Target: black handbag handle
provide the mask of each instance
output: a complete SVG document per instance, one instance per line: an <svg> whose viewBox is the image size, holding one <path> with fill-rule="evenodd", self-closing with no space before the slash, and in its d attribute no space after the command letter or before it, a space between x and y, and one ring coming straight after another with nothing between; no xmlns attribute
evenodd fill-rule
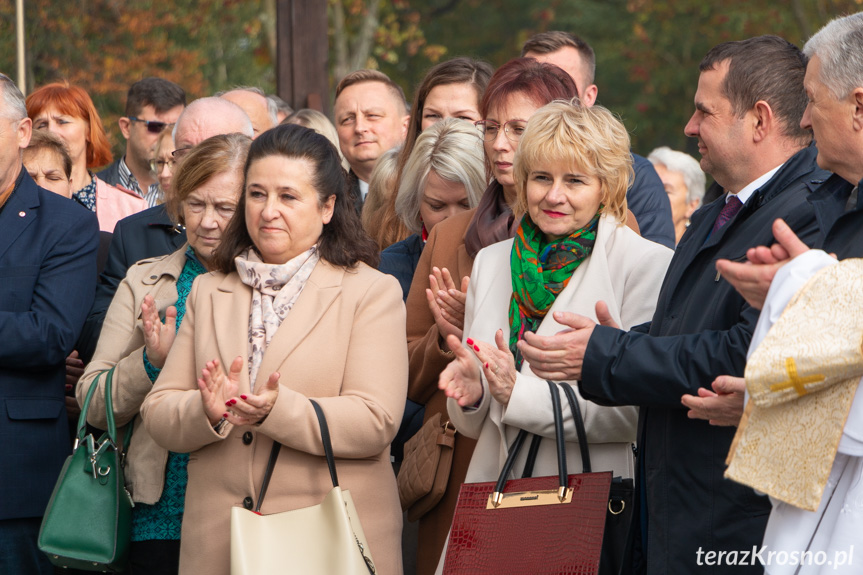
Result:
<svg viewBox="0 0 863 575"><path fill-rule="evenodd" d="M531 441L522 474L522 478L528 478L532 477L534 467L542 437L539 435L534 434Z"/></svg>
<svg viewBox="0 0 863 575"><path fill-rule="evenodd" d="M339 486L330 436L326 419L324 414L318 403L310 399L318 420L321 432L322 442L332 482L334 488ZM278 441L274 441L263 479L257 502L254 512L259 513L280 451L281 445Z"/></svg>
<svg viewBox="0 0 863 575"><path fill-rule="evenodd" d="M571 385L565 382L561 382L557 384L562 388L570 406L576 429L582 460L582 471L585 473L591 473L591 467L589 447L583 417L575 393Z"/></svg>
<svg viewBox="0 0 863 575"><path fill-rule="evenodd" d="M548 384L551 395L555 429L555 439L556 443L559 475L559 485L558 498L563 502L568 486L568 481L562 411L559 394L556 385L549 380ZM491 501L498 504L502 500L502 496L508 476L512 470L516 458L528 433L526 430L520 430L510 449L505 463L497 481Z"/></svg>

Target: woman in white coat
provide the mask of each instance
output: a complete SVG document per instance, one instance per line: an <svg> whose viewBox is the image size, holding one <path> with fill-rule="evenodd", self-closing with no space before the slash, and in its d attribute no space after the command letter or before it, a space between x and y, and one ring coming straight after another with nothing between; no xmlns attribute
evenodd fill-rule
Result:
<svg viewBox="0 0 863 575"><path fill-rule="evenodd" d="M448 397L448 412L459 433L479 439L465 481L475 482L495 481L520 428L545 437L555 437L548 383L532 374L529 364L521 361L517 345L526 331L548 336L566 328L554 320L554 311L576 312L596 319L598 311L626 329L650 320L672 251L643 238L624 225L627 213L626 190L632 174L629 136L621 122L603 107L580 107L577 102L556 101L538 110L529 120L514 161L518 208L524 216L514 239L494 244L480 251L475 260L467 298L463 342L450 335L446 341L457 357L440 376L439 385ZM632 446L636 437L637 408L633 407L602 407L577 397L584 418L593 471L611 470L615 476L633 477L634 466ZM581 472L581 462L574 423L566 398L561 395L564 413L569 474ZM542 441L533 473L534 477L558 473L554 441ZM521 476L527 450L523 449L514 467L514 477ZM596 310L599 300L608 306Z"/></svg>

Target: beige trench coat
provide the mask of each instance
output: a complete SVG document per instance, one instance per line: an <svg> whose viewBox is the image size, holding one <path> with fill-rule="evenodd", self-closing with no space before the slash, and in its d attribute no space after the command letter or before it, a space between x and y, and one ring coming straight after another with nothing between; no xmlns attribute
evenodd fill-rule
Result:
<svg viewBox="0 0 863 575"><path fill-rule="evenodd" d="M187 301L187 314L158 381L142 406L143 423L158 443L175 452L190 452L189 477L181 542L180 573L188 574L228 575L229 569L231 506L255 503L274 438L283 445L261 512L267 514L319 504L332 486L323 453L318 422L309 398L317 399L327 417L341 486L351 492L380 574L401 574L401 512L394 475L389 460L389 446L400 424L406 396L407 366L404 307L398 282L362 264L348 271L320 260L300 296L272 340L264 356L254 388L259 389L273 371L281 374L278 398L270 414L260 426L227 427L218 435L206 417L196 381L205 363L217 357L226 366L237 356L248 357L248 326L252 292L235 274L199 276ZM242 370L238 393L251 391L247 369Z"/></svg>
<svg viewBox="0 0 863 575"><path fill-rule="evenodd" d="M161 316L169 306L175 305L178 297L176 283L186 262L187 244L173 253L162 257L142 260L131 267L118 288L107 313L93 359L88 365L77 386L76 394L79 404L83 403L85 396L100 372L115 368L112 383L112 399L116 426L123 426L134 419L133 434L126 461L125 477L128 488L135 502L154 504L160 499L163 488L168 451L154 442L144 427L139 413L142 402L153 386L145 370L143 362L144 340L141 316L141 303L146 295L152 295ZM99 386L93 397L88 414L88 423L102 429L106 428L104 397L105 376L99 378Z"/></svg>

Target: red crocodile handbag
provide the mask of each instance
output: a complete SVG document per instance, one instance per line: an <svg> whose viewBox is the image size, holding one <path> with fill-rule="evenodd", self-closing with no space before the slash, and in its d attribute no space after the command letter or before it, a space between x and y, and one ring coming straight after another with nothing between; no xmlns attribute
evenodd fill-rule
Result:
<svg viewBox="0 0 863 575"><path fill-rule="evenodd" d="M528 433L522 429L513 443L497 482L463 484L460 491L447 549L443 571L444 575L551 574L594 575L598 572L612 473L602 472L567 475L561 403L556 384L548 381L554 410L559 476L506 480ZM534 440L528 459L533 459L538 442Z"/></svg>

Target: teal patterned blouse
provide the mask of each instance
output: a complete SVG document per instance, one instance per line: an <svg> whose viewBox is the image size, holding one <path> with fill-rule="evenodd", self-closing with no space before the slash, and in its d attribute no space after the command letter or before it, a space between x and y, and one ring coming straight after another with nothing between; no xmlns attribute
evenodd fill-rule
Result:
<svg viewBox="0 0 863 575"><path fill-rule="evenodd" d="M132 541L163 540L179 540L184 509L184 500L188 477L187 470L188 454L169 452L166 466L164 487L159 501L152 505L136 503L133 509L132 522ZM179 329L186 310L186 301L195 278L207 271L195 255L190 246L186 252L187 260L177 281L178 300L176 304L177 314L176 328ZM151 382L155 382L161 370L150 363L144 350L144 365Z"/></svg>

